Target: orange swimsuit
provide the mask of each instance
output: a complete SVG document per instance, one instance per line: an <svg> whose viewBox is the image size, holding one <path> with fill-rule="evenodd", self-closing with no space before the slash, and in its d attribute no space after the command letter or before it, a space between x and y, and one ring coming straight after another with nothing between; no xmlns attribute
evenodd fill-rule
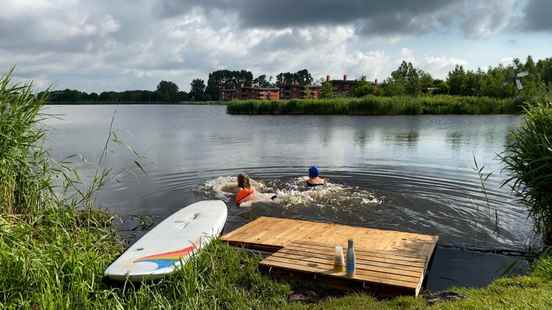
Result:
<svg viewBox="0 0 552 310"><path fill-rule="evenodd" d="M239 192L237 193L236 198L236 202L238 206L242 203L245 202L250 199L253 198L255 191L253 188L241 188Z"/></svg>

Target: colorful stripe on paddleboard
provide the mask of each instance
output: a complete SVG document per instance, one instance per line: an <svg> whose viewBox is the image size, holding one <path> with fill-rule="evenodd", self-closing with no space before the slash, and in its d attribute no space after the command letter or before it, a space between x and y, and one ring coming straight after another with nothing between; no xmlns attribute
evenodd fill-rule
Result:
<svg viewBox="0 0 552 310"><path fill-rule="evenodd" d="M193 244L189 246L179 250L147 256L140 258L134 261L134 263L141 262L148 262L155 263L158 267L155 269L160 269L172 266L182 258L190 254L196 248Z"/></svg>

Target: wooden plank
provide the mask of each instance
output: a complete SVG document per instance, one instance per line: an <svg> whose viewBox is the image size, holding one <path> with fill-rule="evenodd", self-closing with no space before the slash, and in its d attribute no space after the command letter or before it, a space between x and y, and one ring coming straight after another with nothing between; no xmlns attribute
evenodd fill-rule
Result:
<svg viewBox="0 0 552 310"><path fill-rule="evenodd" d="M378 291L401 293L417 295L420 290L431 258L438 240L437 236L425 235L413 233L322 223L280 218L261 217L223 236L222 239L232 245L258 250L271 251L272 255L267 257L261 262L261 266L275 272L279 269L287 272L315 276L326 276L336 280L331 282L346 284L351 281L367 284ZM343 273L336 273L333 269L335 245L341 245L345 250L349 239L354 239L357 262L357 271L355 277L349 278Z"/></svg>
<svg viewBox="0 0 552 310"><path fill-rule="evenodd" d="M361 279L359 274L357 274L353 277L347 277L344 272L338 273L315 266L301 266L301 269L299 271L315 273L319 273L328 276L337 277L337 278L353 280L361 282L366 282L380 284L384 284L407 288L412 289L414 292L418 284L416 283L391 279L383 279L379 277L371 277L368 275L364 275ZM270 261L270 265L263 263L261 264L269 267L277 267L286 269L290 271L298 271L297 264L274 260Z"/></svg>
<svg viewBox="0 0 552 310"><path fill-rule="evenodd" d="M358 254L363 254L368 256L379 257L392 260L407 262L416 264L425 265L426 261L426 257L416 256L403 256L396 252L376 251L372 251L361 248L355 247L355 252ZM294 241L289 243L286 248L302 249L306 251L310 251L314 253L333 253L335 250L335 246L327 245L321 246L313 244L304 243L304 242L299 243ZM346 248L347 247L343 247L345 252Z"/></svg>
<svg viewBox="0 0 552 310"><path fill-rule="evenodd" d="M308 241L302 240L294 240L289 242L286 246L293 245L302 245L306 246L324 248L333 247L335 246L327 242L323 243L319 242ZM379 250L384 253L391 255L394 253L401 257L423 260L425 259L425 256L407 253L402 251L392 250ZM358 248L359 251L372 252L378 252L378 250L372 250L369 249L367 244L361 244L359 247L359 244L355 244L355 248ZM347 243L343 244L335 244L340 246L345 247L349 244Z"/></svg>
<svg viewBox="0 0 552 310"><path fill-rule="evenodd" d="M262 264L271 267L278 266L283 264L288 266L294 270L305 271L314 270L312 272L335 276L360 281L368 281L382 283L387 283L387 281L391 281L395 283L400 283L400 285L412 288L416 287L418 283L410 278L406 277L403 278L361 270L356 271L353 277L348 277L345 272L338 272L334 271L331 265L317 264L313 263L301 262L292 259L276 258L271 256Z"/></svg>
<svg viewBox="0 0 552 310"><path fill-rule="evenodd" d="M401 270L405 271L416 272L419 274L423 273L425 267L421 266L412 266L406 265L396 264L389 262L374 260L369 257L357 256L357 262L364 265L369 266L391 269ZM332 263L334 259L334 255L324 255L316 253L309 253L309 257L328 260ZM273 254L286 255L302 256L295 251L290 251L290 249L286 247Z"/></svg>
<svg viewBox="0 0 552 310"><path fill-rule="evenodd" d="M394 268L392 265L388 267L384 267L367 264L357 258L357 270L364 270L393 275L406 276L416 278L418 279L421 275L423 270L406 270ZM323 258L311 256L304 256L299 254L293 253L286 253L281 250L270 256L270 258L282 258L296 260L303 262L310 262L329 266L330 270L334 267L334 263L333 259Z"/></svg>
<svg viewBox="0 0 552 310"><path fill-rule="evenodd" d="M425 268L425 264L416 262L411 262L393 259L386 258L384 257L372 256L364 254L356 254L357 260L367 263L375 263L383 265L388 265L395 266L408 269L416 269L422 270ZM312 255L325 256L333 259L334 255L332 254L325 254L320 252L305 250L300 248L286 247L285 250L288 251L300 252L305 254Z"/></svg>
<svg viewBox="0 0 552 310"><path fill-rule="evenodd" d="M431 249L438 239L436 236L425 235L360 227L352 227L344 225L309 222L300 220L260 217L254 221L239 228L235 231L223 236L223 240L230 241L239 241L283 247L290 241L299 240L304 240L323 243L346 245L347 239L353 238L357 244L369 244L370 250L394 250L403 253L408 252L419 256L426 257L431 256Z"/></svg>

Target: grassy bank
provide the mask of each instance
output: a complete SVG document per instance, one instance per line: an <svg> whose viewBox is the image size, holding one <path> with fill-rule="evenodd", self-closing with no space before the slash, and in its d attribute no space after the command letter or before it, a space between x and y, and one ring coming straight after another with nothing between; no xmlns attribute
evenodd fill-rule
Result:
<svg viewBox="0 0 552 310"><path fill-rule="evenodd" d="M148 282L137 285L126 283L116 285L102 281L103 270L124 250L125 245L119 240L111 225L112 215L94 208L94 193L103 182L106 174L101 170L89 189L82 188L70 169L52 161L40 146L45 133L36 126L44 100L33 96L29 86L11 85L8 76L0 81L0 309L259 309L270 308L359 309L374 308L437 309L528 308L548 308L552 306L552 257L542 256L529 276L499 279L486 289L456 289L467 298L456 302L440 302L430 307L423 298L404 297L380 301L366 294L327 299L313 304L289 304L287 296L291 291L309 284L277 282L258 272L259 257L233 249L217 241L196 256L183 268L173 275L157 282Z"/></svg>
<svg viewBox="0 0 552 310"><path fill-rule="evenodd" d="M371 96L360 98L343 98L276 101L232 101L227 107L227 113L232 114L305 114L336 115L410 115L433 114L513 114L520 113L521 107L512 99L501 99L485 97L442 96L430 96L410 97L406 96L386 97Z"/></svg>

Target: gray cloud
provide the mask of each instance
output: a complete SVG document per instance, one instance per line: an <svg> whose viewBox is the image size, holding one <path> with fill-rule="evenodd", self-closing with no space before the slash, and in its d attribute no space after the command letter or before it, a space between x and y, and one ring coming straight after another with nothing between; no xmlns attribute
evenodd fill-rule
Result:
<svg viewBox="0 0 552 310"><path fill-rule="evenodd" d="M193 8L202 8L208 11L214 10L235 11L239 13L245 25L277 28L306 25L320 25L349 23L357 21L385 16L393 16L395 20L407 25L413 17L434 12L453 3L453 0L415 0L405 1L395 0L377 1L355 0L342 1L326 0L287 0L269 1L247 0L193 0L189 1L169 0L163 0L157 7L159 13L163 16L174 16L188 12Z"/></svg>
<svg viewBox="0 0 552 310"><path fill-rule="evenodd" d="M404 46L416 51L417 64L439 75L464 57L462 51L451 52L444 49L418 45L418 34L443 35L452 40L491 38L496 34L517 34L514 30L539 31L551 29L549 1L537 0L521 4L513 0L377 0L187 0L43 0L37 1L3 0L0 16L0 73L16 63L19 77L40 81L40 85L54 84L56 88L70 87L91 90L153 88L160 79L171 79L186 90L193 77L206 77L209 71L226 68L251 70L256 74L265 73L269 75L308 68L318 77L328 74L340 76L346 73L353 77L366 74L370 78L383 78L405 57L397 52ZM518 17L526 19L518 20L514 29L513 20Z"/></svg>
<svg viewBox="0 0 552 310"><path fill-rule="evenodd" d="M350 0L346 1L324 0L286 0L270 1L248 0L192 0L188 1L172 0L162 0L156 7L157 14L162 17L174 17L198 9L202 10L204 14L209 15L215 12L237 13L240 18L242 27L249 28L262 28L279 29L302 26L333 25L354 25L359 34L368 35L387 35L423 33L442 30L442 28L460 24L467 37L478 37L500 29L510 22L513 0L497 0L484 1L474 0L411 0L407 1L397 0Z"/></svg>
<svg viewBox="0 0 552 310"><path fill-rule="evenodd" d="M524 12L525 14L522 24L523 29L529 31L552 31L552 1L548 0L530 0Z"/></svg>

